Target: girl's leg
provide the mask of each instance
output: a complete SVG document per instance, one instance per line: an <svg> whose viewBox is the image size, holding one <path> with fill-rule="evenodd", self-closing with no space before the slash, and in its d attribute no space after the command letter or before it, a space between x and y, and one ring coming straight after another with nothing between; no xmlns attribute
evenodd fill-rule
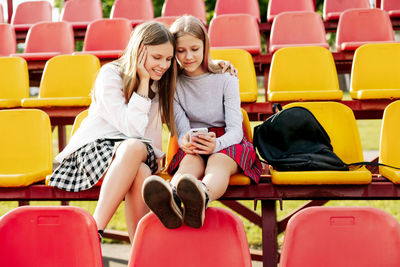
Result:
<svg viewBox="0 0 400 267"><path fill-rule="evenodd" d="M136 231L136 228L139 221L149 210L143 200L142 197L141 191L144 180L151 175L151 171L149 167L145 163L141 163L139 170L130 188L125 197L125 214L127 227L131 243L133 242L133 238Z"/></svg>
<svg viewBox="0 0 400 267"><path fill-rule="evenodd" d="M209 193L210 202L219 198L224 194L227 188L229 183L229 179L231 175L238 173L239 167L237 163L233 159L226 155L222 153L215 153L209 157L206 168L204 177L203 182L208 189Z"/></svg>
<svg viewBox="0 0 400 267"><path fill-rule="evenodd" d="M146 161L147 155L147 148L143 143L137 140L126 140L120 144L116 151L115 156L107 172L104 177L104 180L102 185L98 202L93 216L97 224L98 229L104 230L117 208L124 198L125 196L132 186L134 180L142 163Z"/></svg>
<svg viewBox="0 0 400 267"><path fill-rule="evenodd" d="M185 155L185 156L181 161L177 171L171 181L171 185L172 183L175 187L176 186L179 179L182 174L190 174L194 176L195 178L199 179L204 175L204 171L205 165L204 160L198 155Z"/></svg>

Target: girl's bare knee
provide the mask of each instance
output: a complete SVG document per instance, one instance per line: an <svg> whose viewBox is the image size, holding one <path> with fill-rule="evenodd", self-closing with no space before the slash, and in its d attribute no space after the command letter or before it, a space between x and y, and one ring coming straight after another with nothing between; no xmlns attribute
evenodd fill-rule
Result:
<svg viewBox="0 0 400 267"><path fill-rule="evenodd" d="M129 139L122 142L117 149L116 153L116 157L128 158L132 158L132 157L136 158L140 157L142 161L145 161L147 157L147 149L145 144L140 141L136 139Z"/></svg>

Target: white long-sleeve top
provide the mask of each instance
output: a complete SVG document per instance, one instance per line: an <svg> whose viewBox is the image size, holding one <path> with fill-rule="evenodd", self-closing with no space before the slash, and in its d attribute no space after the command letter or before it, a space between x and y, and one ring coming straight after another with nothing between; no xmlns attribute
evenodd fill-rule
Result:
<svg viewBox="0 0 400 267"><path fill-rule="evenodd" d="M179 139L179 145L181 145L181 139L191 128L206 127L225 127L225 134L216 139L216 146L213 152L217 152L234 144L240 143L243 137L243 132L242 123L243 119L241 111L238 79L228 73L220 74L206 73L198 76L192 77L181 74L178 78L174 101L174 113Z"/></svg>
<svg viewBox="0 0 400 267"><path fill-rule="evenodd" d="M157 95L151 100L142 97L134 92L126 105L122 89L123 87L122 79L119 73L119 68L113 64L106 64L100 70L97 78L95 82L92 98L92 102L89 108L88 115L82 122L79 128L71 138L68 144L62 152L57 155L55 159L60 162L66 157L81 147L100 138L120 138L124 139L138 137L144 137L152 140L152 144L156 157L160 158L164 156L162 149L162 127L161 116L159 112L159 99L157 86L153 85L151 88Z"/></svg>

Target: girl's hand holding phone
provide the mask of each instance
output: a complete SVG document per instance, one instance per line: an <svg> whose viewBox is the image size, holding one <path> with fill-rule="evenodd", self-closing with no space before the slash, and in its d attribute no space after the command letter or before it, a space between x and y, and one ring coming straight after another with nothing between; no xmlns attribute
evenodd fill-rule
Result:
<svg viewBox="0 0 400 267"><path fill-rule="evenodd" d="M208 134L204 135L192 136L192 142L191 142L194 147L193 152L197 154L209 155L210 154L214 151L216 144L216 136L214 132L209 132Z"/></svg>

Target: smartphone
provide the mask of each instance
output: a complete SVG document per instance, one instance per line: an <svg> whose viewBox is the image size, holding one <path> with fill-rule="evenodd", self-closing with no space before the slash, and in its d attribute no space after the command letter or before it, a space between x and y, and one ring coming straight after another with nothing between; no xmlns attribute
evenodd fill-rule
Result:
<svg viewBox="0 0 400 267"><path fill-rule="evenodd" d="M205 135L209 134L208 133L208 129L206 128L194 128L190 130L190 142L192 142L192 136Z"/></svg>

